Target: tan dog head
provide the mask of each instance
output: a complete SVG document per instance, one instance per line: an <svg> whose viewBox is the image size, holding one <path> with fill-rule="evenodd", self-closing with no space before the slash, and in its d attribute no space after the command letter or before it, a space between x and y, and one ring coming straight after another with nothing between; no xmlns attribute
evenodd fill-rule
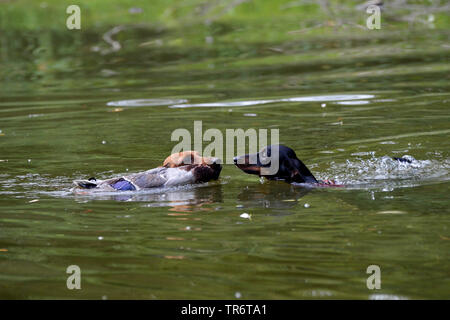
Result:
<svg viewBox="0 0 450 320"><path fill-rule="evenodd" d="M166 158L163 163L163 166L169 168L173 168L186 165L211 165L220 163L220 159L212 157L202 157L195 151L185 151L183 152L175 153Z"/></svg>

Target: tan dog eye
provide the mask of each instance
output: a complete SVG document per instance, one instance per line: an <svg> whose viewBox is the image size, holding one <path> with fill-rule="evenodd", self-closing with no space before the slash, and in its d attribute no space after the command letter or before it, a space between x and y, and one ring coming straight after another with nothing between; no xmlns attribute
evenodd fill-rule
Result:
<svg viewBox="0 0 450 320"><path fill-rule="evenodd" d="M191 158L190 156L184 156L186 157L182 158L182 160L180 164L181 165L183 165L190 164Z"/></svg>

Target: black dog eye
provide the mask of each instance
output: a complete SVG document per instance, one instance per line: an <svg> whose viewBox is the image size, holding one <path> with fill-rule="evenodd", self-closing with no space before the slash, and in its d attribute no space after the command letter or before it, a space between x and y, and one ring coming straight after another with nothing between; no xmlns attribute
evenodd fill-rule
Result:
<svg viewBox="0 0 450 320"><path fill-rule="evenodd" d="M263 149L261 153L262 158L266 159L268 156L268 154L267 149Z"/></svg>
<svg viewBox="0 0 450 320"><path fill-rule="evenodd" d="M267 164L268 159L267 154L267 152L265 148L259 155L259 158L262 163Z"/></svg>

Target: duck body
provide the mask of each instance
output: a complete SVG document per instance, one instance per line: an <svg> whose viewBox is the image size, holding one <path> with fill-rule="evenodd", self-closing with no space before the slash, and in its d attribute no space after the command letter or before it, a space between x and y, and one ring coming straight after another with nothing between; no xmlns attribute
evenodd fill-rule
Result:
<svg viewBox="0 0 450 320"><path fill-rule="evenodd" d="M104 180L99 180L92 178L85 180L74 180L75 187L74 191L87 189L93 191L136 191L144 189L177 186L189 184L200 183L218 179L222 168L218 158L202 158L196 159L197 154L187 161L185 157L175 157L172 155L165 160L163 166L152 169L142 172L113 178ZM192 164L185 164L190 161Z"/></svg>

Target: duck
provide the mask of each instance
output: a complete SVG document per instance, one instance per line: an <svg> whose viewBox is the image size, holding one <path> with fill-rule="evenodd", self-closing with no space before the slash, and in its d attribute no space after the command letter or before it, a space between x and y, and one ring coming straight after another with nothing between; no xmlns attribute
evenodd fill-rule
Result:
<svg viewBox="0 0 450 320"><path fill-rule="evenodd" d="M128 175L120 176L104 180L97 179L93 177L86 180L74 180L74 192L85 190L94 191L136 191L154 188L179 186L189 184L193 184L202 183L218 179L222 168L221 162L219 158L211 157L202 157L197 151L184 151L172 154L165 159L162 166L145 171Z"/></svg>

